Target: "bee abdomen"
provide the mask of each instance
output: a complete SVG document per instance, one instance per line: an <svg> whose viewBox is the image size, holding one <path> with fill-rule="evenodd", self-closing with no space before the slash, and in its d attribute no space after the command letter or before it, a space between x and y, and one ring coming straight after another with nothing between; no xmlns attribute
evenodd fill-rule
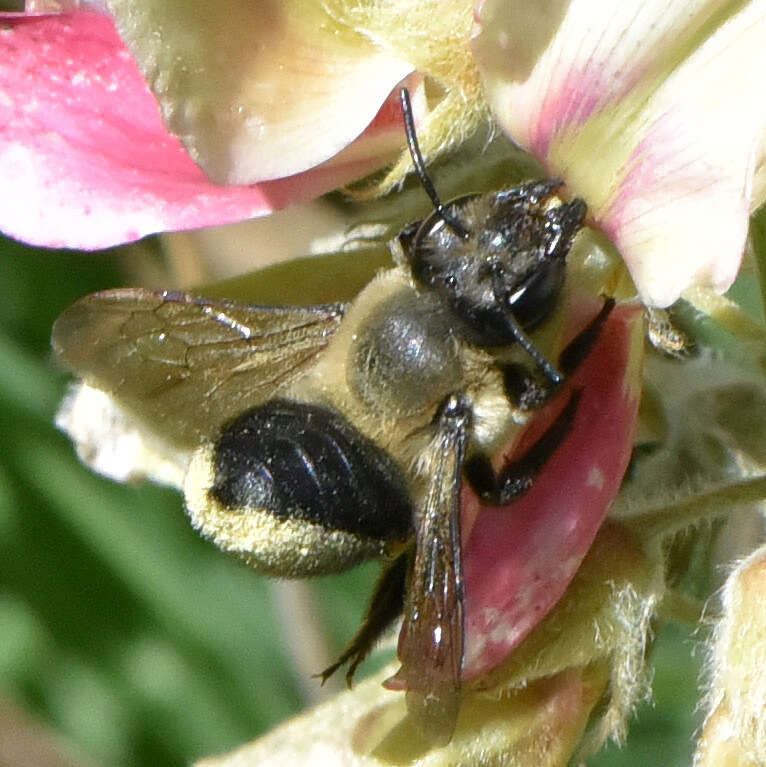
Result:
<svg viewBox="0 0 766 767"><path fill-rule="evenodd" d="M263 508L278 516L306 520L326 527L378 539L408 536L411 524L411 505L402 473L382 450L366 438L344 418L324 407L275 399L251 410L231 423L222 434L215 451L215 480L210 494L228 508Z"/></svg>
<svg viewBox="0 0 766 767"><path fill-rule="evenodd" d="M385 554L412 535L412 505L403 473L387 454L340 415L328 408L284 400L273 400L248 411L226 426L216 444L199 449L193 457L185 484L186 504L194 525L225 550L239 555L259 570L276 575L299 576L341 571L364 559Z"/></svg>

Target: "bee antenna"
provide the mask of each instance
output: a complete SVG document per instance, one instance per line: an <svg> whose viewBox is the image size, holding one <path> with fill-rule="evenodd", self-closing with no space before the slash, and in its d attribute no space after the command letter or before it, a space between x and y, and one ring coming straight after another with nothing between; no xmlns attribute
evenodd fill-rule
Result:
<svg viewBox="0 0 766 767"><path fill-rule="evenodd" d="M449 213L439 199L434 186L426 170L424 161L417 140L409 93L407 88L402 88L400 92L400 98L408 147L414 164L415 170L424 189L433 203L436 213L455 234L462 239L468 239L469 233L456 218Z"/></svg>

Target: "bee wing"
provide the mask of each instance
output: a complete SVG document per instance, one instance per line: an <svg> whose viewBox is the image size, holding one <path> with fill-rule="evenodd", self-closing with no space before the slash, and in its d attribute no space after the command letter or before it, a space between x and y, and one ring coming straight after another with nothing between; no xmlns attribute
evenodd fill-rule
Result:
<svg viewBox="0 0 766 767"><path fill-rule="evenodd" d="M211 301L178 292L120 289L93 294L78 301L59 317L53 328L52 344L57 357L88 384L105 391L150 430L180 448L194 448L205 438L214 435L223 423L264 400L296 378L327 344L343 317L343 305L286 308L251 306L224 301Z"/></svg>
<svg viewBox="0 0 766 767"><path fill-rule="evenodd" d="M406 681L408 710L415 718L425 736L436 746L448 743L454 730L460 703L460 680L463 651L463 591L460 540L460 489L468 420L466 407L459 398L452 398L442 409L435 435L424 456L422 467L427 478L425 491L415 513L415 552L405 606L402 640L399 651L402 668L398 675Z"/></svg>

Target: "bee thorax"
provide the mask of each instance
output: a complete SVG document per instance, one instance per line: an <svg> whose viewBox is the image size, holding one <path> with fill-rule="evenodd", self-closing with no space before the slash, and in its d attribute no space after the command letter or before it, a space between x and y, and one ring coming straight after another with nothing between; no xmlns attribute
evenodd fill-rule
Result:
<svg viewBox="0 0 766 767"><path fill-rule="evenodd" d="M380 304L359 330L349 352L349 363L347 373L349 389L369 408L402 417L429 411L448 394L461 384L463 374L457 342L451 330L448 314L431 295L422 295L411 289L407 288L393 294Z"/></svg>

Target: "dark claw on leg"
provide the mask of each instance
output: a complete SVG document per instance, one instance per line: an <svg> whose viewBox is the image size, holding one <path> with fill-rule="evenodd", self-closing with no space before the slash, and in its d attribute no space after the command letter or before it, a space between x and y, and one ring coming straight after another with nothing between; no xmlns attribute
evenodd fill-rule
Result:
<svg viewBox="0 0 766 767"><path fill-rule="evenodd" d="M467 479L476 492L488 503L499 506L505 505L524 494L532 485L538 474L553 455L572 428L580 396L580 391L573 393L565 407L542 436L530 447L524 455L512 461L508 461L498 473L495 472L488 458L480 454L474 456L466 462L465 470Z"/></svg>
<svg viewBox="0 0 766 767"><path fill-rule="evenodd" d="M599 312L588 324L569 344L563 351L559 358L559 366L566 376L571 375L585 359L598 339L605 323L616 303L614 298L608 298Z"/></svg>

